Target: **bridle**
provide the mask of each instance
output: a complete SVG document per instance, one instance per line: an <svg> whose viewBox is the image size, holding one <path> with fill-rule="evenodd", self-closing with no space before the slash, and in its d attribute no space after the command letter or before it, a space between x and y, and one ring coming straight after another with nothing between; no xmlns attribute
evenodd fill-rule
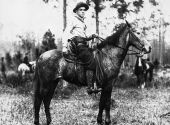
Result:
<svg viewBox="0 0 170 125"><path fill-rule="evenodd" d="M132 36L135 41L136 39L137 43L138 41L140 45L143 46L141 51L144 49L144 45L142 44L140 39L134 35L130 29L129 27L128 32L128 34ZM127 50L132 52L131 53L127 53L127 55L136 55L142 53L140 52L138 52L134 50L130 49ZM115 45L114 46L124 50L125 50L127 49L120 46L116 45ZM102 42L105 40L103 38L98 36L97 39L98 39ZM128 38L128 40L129 40L129 39Z"/></svg>
<svg viewBox="0 0 170 125"><path fill-rule="evenodd" d="M140 39L134 35L134 33L129 29L128 33L129 31L129 35L131 35L133 39L139 43L142 47L143 48L139 51L141 52L139 52L132 50L129 49L128 51L132 51L132 53L127 53L127 55L136 55L141 53L144 49L144 45L142 44Z"/></svg>

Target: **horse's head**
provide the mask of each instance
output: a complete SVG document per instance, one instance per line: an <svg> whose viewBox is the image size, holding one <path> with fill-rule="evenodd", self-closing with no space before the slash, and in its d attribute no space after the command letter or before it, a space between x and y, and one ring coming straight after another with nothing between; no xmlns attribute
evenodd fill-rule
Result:
<svg viewBox="0 0 170 125"><path fill-rule="evenodd" d="M36 61L32 61L28 63L30 64L30 71L31 69L34 73L36 65Z"/></svg>
<svg viewBox="0 0 170 125"><path fill-rule="evenodd" d="M151 51L151 45L144 37L140 37L139 39L139 32L135 32L132 28L130 24L126 21L127 29L128 27L127 37L126 41L128 41L128 43L131 47L131 45L138 49L138 50L143 51L146 53L152 52Z"/></svg>

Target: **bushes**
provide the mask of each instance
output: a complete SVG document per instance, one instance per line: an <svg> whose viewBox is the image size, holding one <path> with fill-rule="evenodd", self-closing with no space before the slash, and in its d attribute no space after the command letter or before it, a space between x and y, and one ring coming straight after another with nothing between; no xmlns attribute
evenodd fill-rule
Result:
<svg viewBox="0 0 170 125"><path fill-rule="evenodd" d="M21 78L19 78L17 73L13 71L11 71L7 73L6 83L11 86L14 87L18 86L19 85L21 80L19 79Z"/></svg>
<svg viewBox="0 0 170 125"><path fill-rule="evenodd" d="M23 86L24 88L28 83L29 85L31 80L32 82L32 77L23 78L17 73L19 72L13 71L8 71L6 74L6 79L7 80L3 81L3 83L8 85L9 86L14 88L19 86Z"/></svg>
<svg viewBox="0 0 170 125"><path fill-rule="evenodd" d="M60 98L58 97L63 98L69 98L78 88L76 85L67 83L66 81L62 80L58 83L58 84L55 91L55 98Z"/></svg>
<svg viewBox="0 0 170 125"><path fill-rule="evenodd" d="M121 88L135 87L136 85L137 78L135 77L136 76L129 73L123 72L124 73L120 73L116 81L115 86Z"/></svg>

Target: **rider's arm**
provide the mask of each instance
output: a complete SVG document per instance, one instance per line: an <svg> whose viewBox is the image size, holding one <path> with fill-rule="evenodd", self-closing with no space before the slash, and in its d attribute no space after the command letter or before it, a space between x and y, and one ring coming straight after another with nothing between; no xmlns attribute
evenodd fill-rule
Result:
<svg viewBox="0 0 170 125"><path fill-rule="evenodd" d="M63 33L62 40L63 52L67 51L67 46L68 40L72 38L73 36L71 33L71 32L74 27L74 23L73 22L69 22L67 25L67 26L64 32Z"/></svg>
<svg viewBox="0 0 170 125"><path fill-rule="evenodd" d="M98 37L98 35L94 34L91 35L85 39L88 41Z"/></svg>

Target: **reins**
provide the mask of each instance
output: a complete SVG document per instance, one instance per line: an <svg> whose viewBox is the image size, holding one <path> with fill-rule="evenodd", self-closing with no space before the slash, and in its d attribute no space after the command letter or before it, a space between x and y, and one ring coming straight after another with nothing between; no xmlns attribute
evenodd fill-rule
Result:
<svg viewBox="0 0 170 125"><path fill-rule="evenodd" d="M141 53L135 51L135 50L128 49L128 51L131 51L133 53L127 53L127 55L136 55ZM98 39L102 42L105 40L103 38L98 36L97 39ZM124 50L127 50L125 48L115 45L114 46Z"/></svg>

